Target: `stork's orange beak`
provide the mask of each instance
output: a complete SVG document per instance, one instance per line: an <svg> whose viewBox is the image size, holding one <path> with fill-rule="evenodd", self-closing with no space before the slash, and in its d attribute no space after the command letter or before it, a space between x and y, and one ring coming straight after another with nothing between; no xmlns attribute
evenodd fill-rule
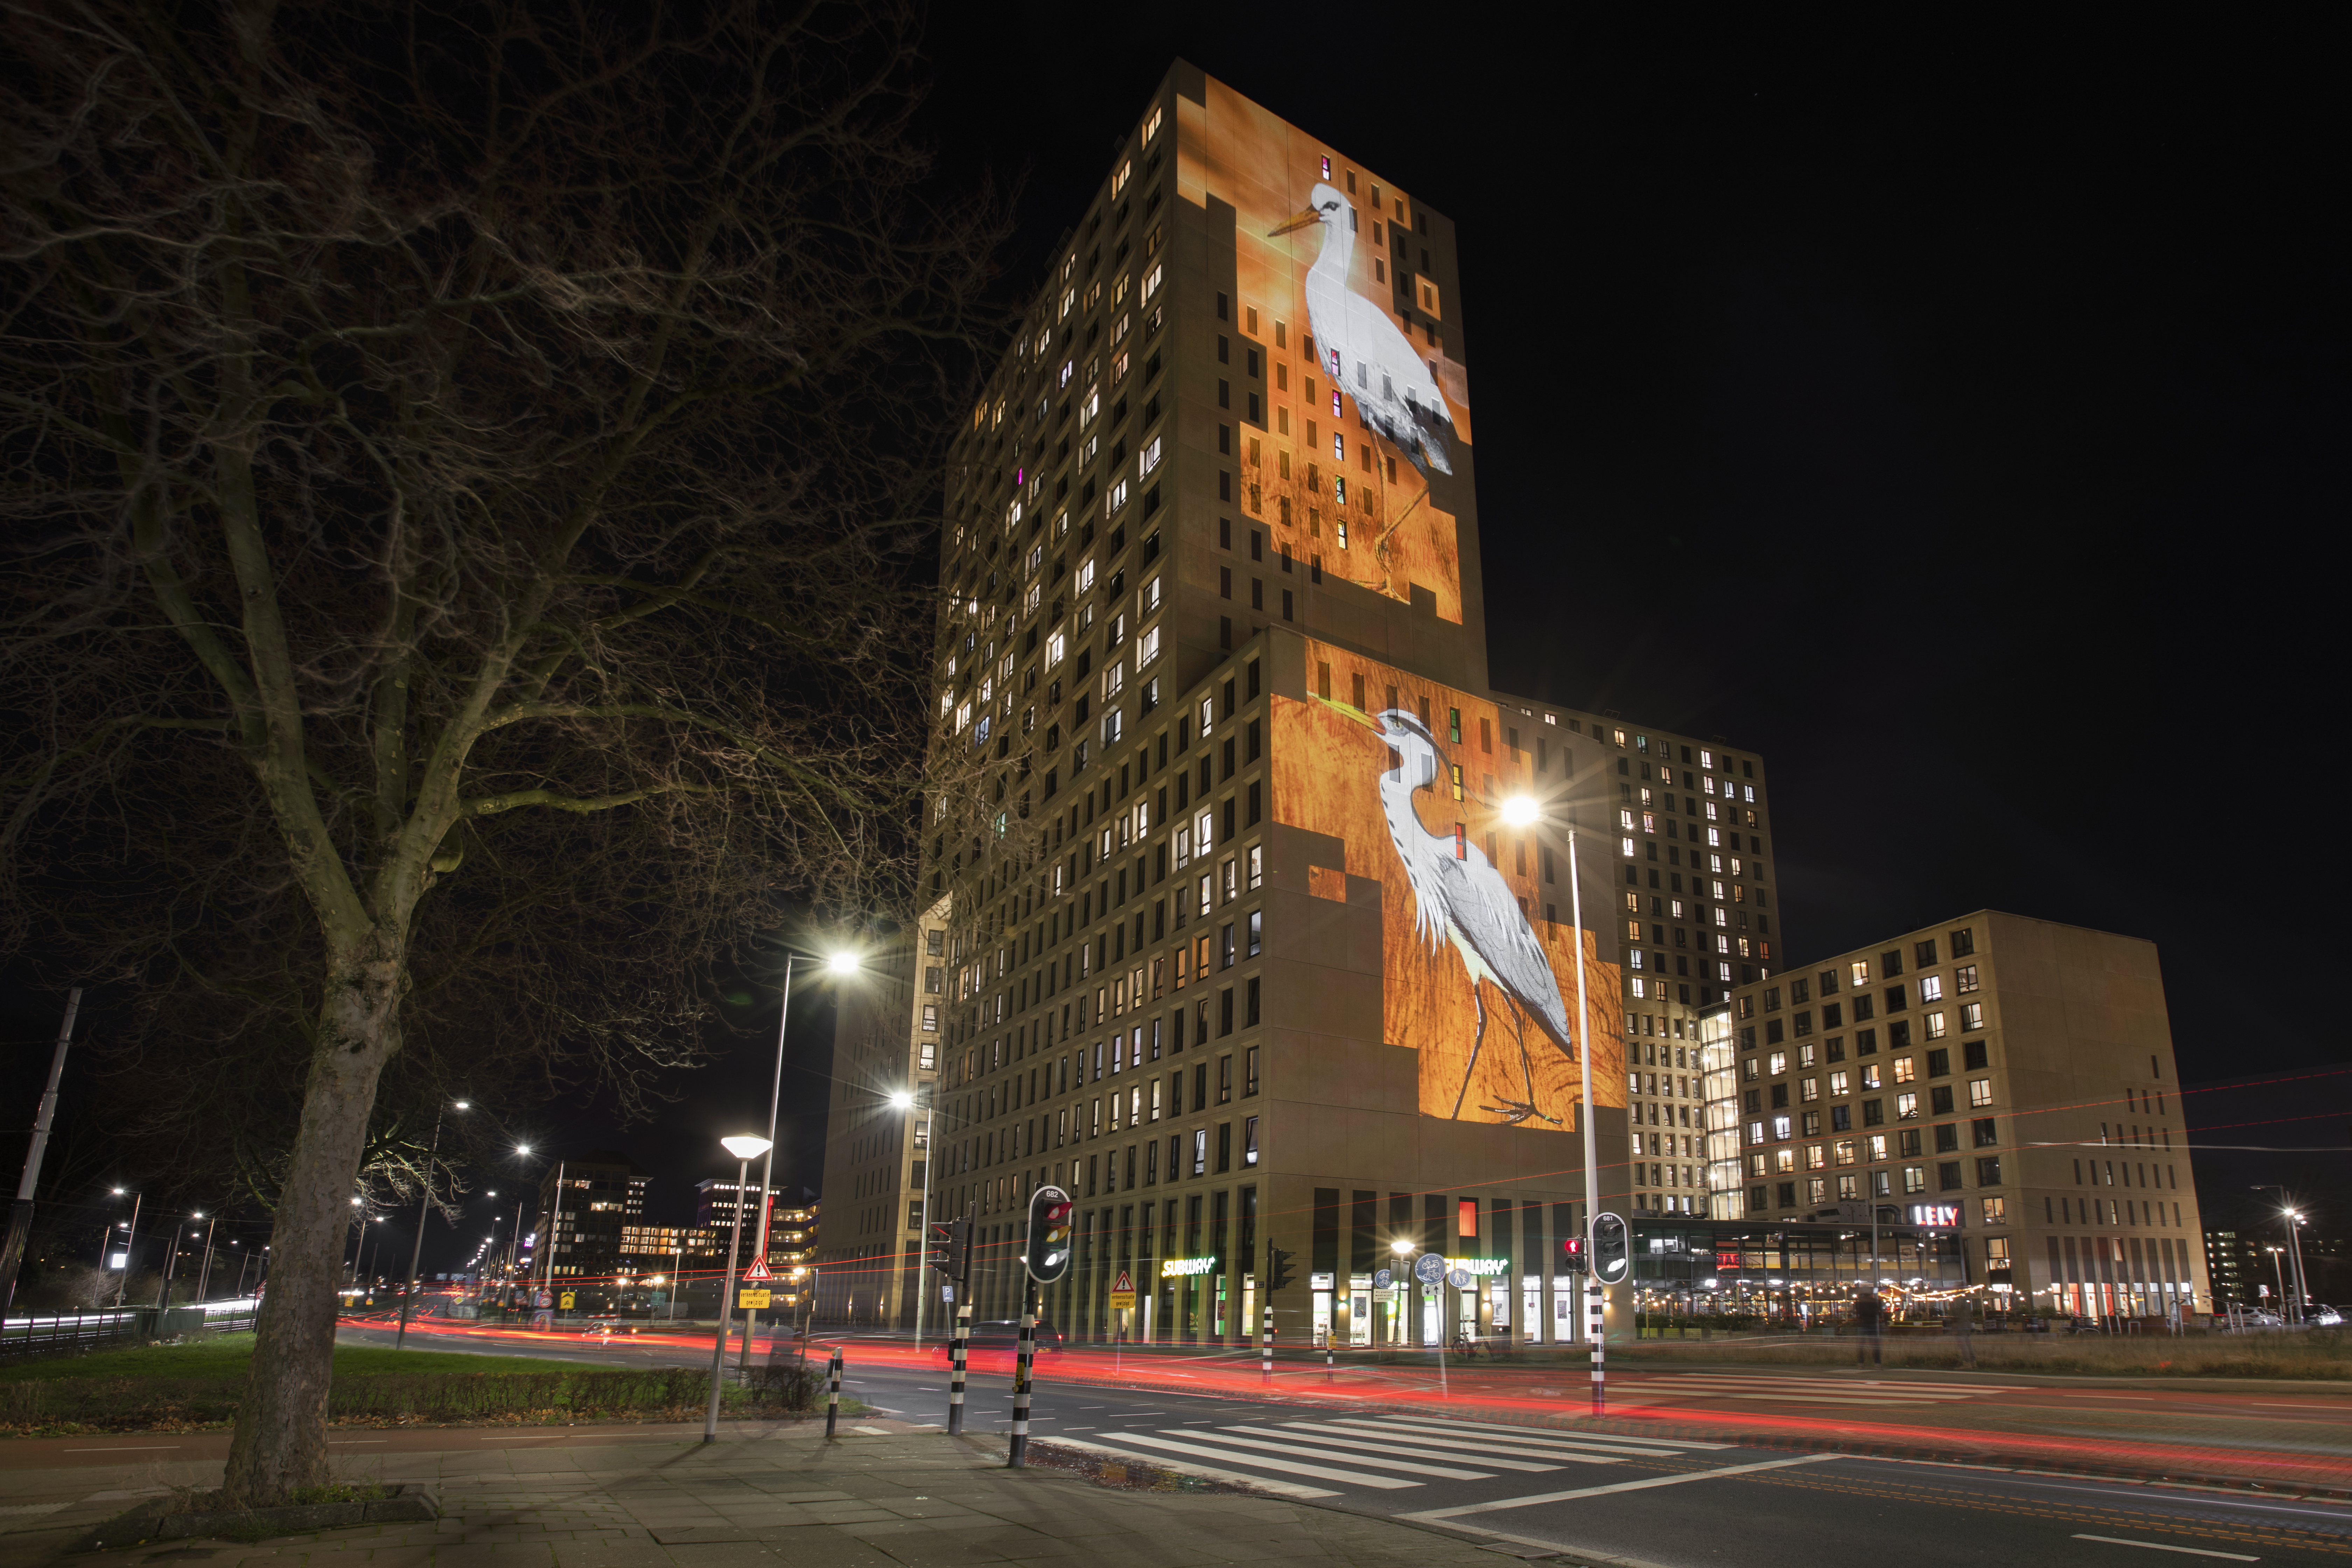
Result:
<svg viewBox="0 0 2352 1568"><path fill-rule="evenodd" d="M1322 215L1317 208L1310 206L1298 212L1268 233L1269 237L1276 237L1294 231L1320 221Z"/></svg>

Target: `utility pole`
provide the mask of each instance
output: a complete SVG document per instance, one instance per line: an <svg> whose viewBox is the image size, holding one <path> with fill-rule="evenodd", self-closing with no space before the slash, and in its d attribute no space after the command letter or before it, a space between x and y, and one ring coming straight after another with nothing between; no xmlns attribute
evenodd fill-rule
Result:
<svg viewBox="0 0 2352 1568"><path fill-rule="evenodd" d="M0 1326L5 1326L26 1247L33 1215L35 1191L53 1121L62 1069L66 1059L82 992L79 987L70 990L47 1084L39 1104L16 1196L12 1208L5 1244L0 1244Z"/></svg>

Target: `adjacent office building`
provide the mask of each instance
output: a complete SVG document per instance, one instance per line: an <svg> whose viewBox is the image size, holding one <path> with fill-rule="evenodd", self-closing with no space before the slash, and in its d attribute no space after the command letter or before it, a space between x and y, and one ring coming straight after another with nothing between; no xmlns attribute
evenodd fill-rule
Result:
<svg viewBox="0 0 2352 1568"><path fill-rule="evenodd" d="M923 1217L973 1215L981 1230L973 1303L984 1316L1017 1311L1025 1196L1053 1182L1078 1202L1077 1266L1046 1309L1076 1333L1200 1342L1244 1336L1259 1320L1274 1251L1293 1254L1297 1279L1271 1298L1278 1326L1362 1342L1425 1342L1464 1330L1567 1339L1580 1331L1558 1244L1584 1226L1583 1124L1590 1092L1606 1205L1699 1218L1710 1196L1692 1057L1707 1011L1777 967L1776 886L1765 768L1751 750L1496 691L1487 684L1466 333L1453 223L1413 193L1181 63L1130 128L951 454L935 688L939 781L923 828L928 910L892 985L845 991L828 1155L822 1310L899 1324L914 1318ZM1422 1250L1448 1255L1474 1288L1402 1289L1383 1271ZM1120 1274L1139 1291L1133 1310L1107 1305Z"/></svg>
<svg viewBox="0 0 2352 1568"><path fill-rule="evenodd" d="M1706 1075L1715 1246L1728 1258L1739 1236L1809 1227L1843 1263L1788 1278L1788 1288L1818 1305L1847 1294L1862 1277L1987 1288L2017 1310L2094 1317L2157 1316L2212 1309L2214 1276L2199 1213L2157 950L2145 940L1983 910L1735 987ZM1756 1292L1754 1268L1709 1269L1721 1298ZM1879 1268L1854 1257L1873 1214L1879 1219Z"/></svg>

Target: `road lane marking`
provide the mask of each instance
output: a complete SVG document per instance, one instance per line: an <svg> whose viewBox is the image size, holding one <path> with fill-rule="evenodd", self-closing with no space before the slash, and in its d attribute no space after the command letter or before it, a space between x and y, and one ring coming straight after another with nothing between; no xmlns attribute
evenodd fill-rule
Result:
<svg viewBox="0 0 2352 1568"><path fill-rule="evenodd" d="M2260 1557L2253 1555L2091 1534L2076 1533L2073 1539L2142 1548L2251 1563L2262 1561Z"/></svg>
<svg viewBox="0 0 2352 1568"><path fill-rule="evenodd" d="M1336 1497L1342 1494L1333 1490L1202 1464L1185 1463L1183 1472L1209 1479L1236 1482L1278 1495L1309 1500ZM1103 1455L1127 1461L1146 1461L1155 1464L1168 1463L1161 1456L1058 1436L1050 1440L1059 1446Z"/></svg>
<svg viewBox="0 0 2352 1568"><path fill-rule="evenodd" d="M1192 1457L1231 1463L1238 1461L1282 1472L1344 1484L1367 1486L1381 1489L1398 1489L1419 1487L1423 1483L1397 1478L1336 1469L1269 1458L1244 1459L1229 1452L1144 1434L1121 1434L1124 1442L1141 1445L1150 1449L1164 1449Z"/></svg>
<svg viewBox="0 0 2352 1568"><path fill-rule="evenodd" d="M1588 1436L1580 1430L1527 1426L1462 1420L1399 1416L1381 1420L1355 1417L1334 1417L1351 1425L1397 1426L1453 1435L1494 1435L1503 1441L1544 1447L1554 1444L1587 1446L1644 1453L1721 1450L1737 1446L1720 1443L1599 1434Z"/></svg>
<svg viewBox="0 0 2352 1568"><path fill-rule="evenodd" d="M1627 1448L1612 1452L1594 1452L1559 1447L1513 1446L1486 1439L1464 1440L1460 1436L1442 1436L1421 1427L1368 1422L1353 1422L1326 1429L1325 1442L1335 1436L1349 1436L1361 1442L1391 1442L1402 1439L1439 1448L1463 1450L1485 1463L1495 1454L1553 1460L1561 1463L1617 1464L1628 1457L1680 1458L1671 1450ZM1317 1430L1310 1423L1288 1423L1304 1430Z"/></svg>
<svg viewBox="0 0 2352 1568"><path fill-rule="evenodd" d="M1600 1495L1684 1484L1688 1482L1756 1473L1848 1457L1831 1452L1591 1487L1564 1491L1512 1498L1395 1516L1405 1520L1429 1522L1441 1521L1465 1515L1573 1500Z"/></svg>
<svg viewBox="0 0 2352 1568"><path fill-rule="evenodd" d="M1319 1426L1312 1423L1294 1422L1284 1426L1308 1436L1308 1440L1327 1445L1377 1442L1379 1453L1458 1462L1474 1462L1495 1468L1530 1472L1557 1471L1574 1458L1570 1455L1445 1441L1410 1433L1411 1444L1400 1443L1396 1434L1374 1434L1357 1429ZM1236 1425L1227 1430L1298 1442L1297 1437L1279 1428ZM1519 1455L1525 1458L1503 1458L1499 1455Z"/></svg>
<svg viewBox="0 0 2352 1568"><path fill-rule="evenodd" d="M151 1451L177 1448L182 1445L151 1445L147 1446L117 1446L100 1447L68 1448L64 1452Z"/></svg>
<svg viewBox="0 0 2352 1568"><path fill-rule="evenodd" d="M1209 1434L1186 1434L1187 1437L1239 1447L1340 1464L1363 1464L1377 1468L1456 1480L1493 1479L1491 1472L1440 1465L1418 1463L1402 1458L1391 1458L1385 1454L1359 1453L1307 1445L1276 1433L1275 1442L1230 1434L1226 1429ZM1236 1463L1259 1463L1253 1455L1227 1455ZM1449 1458L1454 1456L1430 1456Z"/></svg>

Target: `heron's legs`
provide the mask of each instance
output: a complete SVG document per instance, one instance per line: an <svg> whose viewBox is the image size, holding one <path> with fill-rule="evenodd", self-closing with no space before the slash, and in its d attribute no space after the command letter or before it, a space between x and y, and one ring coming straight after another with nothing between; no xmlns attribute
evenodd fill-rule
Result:
<svg viewBox="0 0 2352 1568"><path fill-rule="evenodd" d="M1481 1105L1480 1110L1502 1116L1507 1125L1517 1125L1530 1120L1561 1125L1561 1119L1545 1115L1537 1109L1532 1080L1531 1060L1525 1043L1525 1012L1514 1001L1511 1015L1521 1052L1528 1093L1526 1101L1514 1102L1505 1099L1499 1106Z"/></svg>
<svg viewBox="0 0 2352 1568"><path fill-rule="evenodd" d="M1476 1028L1472 1051L1452 1115L1452 1119L1458 1119L1483 1042L1483 1037L1487 1024L1478 982L1474 978L1472 984L1474 1005L1476 1010Z"/></svg>

